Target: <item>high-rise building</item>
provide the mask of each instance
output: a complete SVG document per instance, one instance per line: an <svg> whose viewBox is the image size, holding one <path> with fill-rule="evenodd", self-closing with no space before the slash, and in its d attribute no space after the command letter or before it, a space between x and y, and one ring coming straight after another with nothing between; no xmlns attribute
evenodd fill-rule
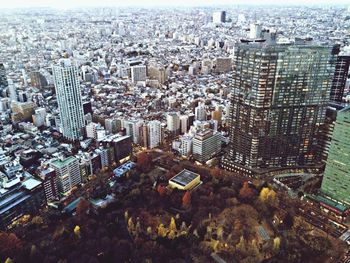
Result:
<svg viewBox="0 0 350 263"><path fill-rule="evenodd" d="M231 71L232 69L232 59L228 57L219 57L214 60L215 73L216 72L221 73L225 73Z"/></svg>
<svg viewBox="0 0 350 263"><path fill-rule="evenodd" d="M81 93L79 81L78 76L78 70L77 66L73 65L69 59L61 59L58 65L53 66L53 74L60 116L62 132L64 137L71 140L77 140L82 138L84 125L84 117Z"/></svg>
<svg viewBox="0 0 350 263"><path fill-rule="evenodd" d="M7 77L6 74L6 70L3 63L0 63L0 92L4 87L5 89L8 85Z"/></svg>
<svg viewBox="0 0 350 263"><path fill-rule="evenodd" d="M336 61L335 66L335 70L331 89L330 98L331 101L340 102L342 102L344 96L344 92L349 73L350 59L350 55L345 55L339 54Z"/></svg>
<svg viewBox="0 0 350 263"><path fill-rule="evenodd" d="M262 26L260 24L256 23L253 23L251 24L250 25L249 38L252 39L257 39L262 37Z"/></svg>
<svg viewBox="0 0 350 263"><path fill-rule="evenodd" d="M188 130L189 126L189 119L187 115L181 115L180 118L180 130L181 134L185 134Z"/></svg>
<svg viewBox="0 0 350 263"><path fill-rule="evenodd" d="M81 183L80 167L79 162L77 158L70 156L72 157L65 158L61 158L57 160L51 162L50 165L55 171L57 177L57 181L58 189L60 193L65 194L69 192L73 187Z"/></svg>
<svg viewBox="0 0 350 263"><path fill-rule="evenodd" d="M316 155L315 150L315 134L319 126L324 122L326 109L329 101L329 95L334 69L332 64L333 56L331 46L315 45L271 45L252 43L248 44L238 44L235 49L232 94L230 109L230 145L229 150L222 160L222 167L249 175L254 175L263 169L308 165L314 163Z"/></svg>
<svg viewBox="0 0 350 263"><path fill-rule="evenodd" d="M199 104L195 109L195 120L204 121L207 119L206 112L206 108L204 104L205 103L199 103Z"/></svg>
<svg viewBox="0 0 350 263"><path fill-rule="evenodd" d="M177 135L179 134L180 126L180 120L179 116L176 112L172 112L167 114L167 127L168 131L170 131L173 135Z"/></svg>
<svg viewBox="0 0 350 263"><path fill-rule="evenodd" d="M193 149L192 151L194 159L202 163L206 162L212 158L218 153L221 151L221 137L220 133L216 132L214 132L210 129L204 129L206 130L201 130L197 131L193 140Z"/></svg>
<svg viewBox="0 0 350 263"><path fill-rule="evenodd" d="M321 187L321 192L337 201L350 205L350 132L350 106L338 112L332 138L328 157Z"/></svg>
<svg viewBox="0 0 350 263"><path fill-rule="evenodd" d="M147 77L146 70L146 66L142 65L138 65L136 66L132 66L131 69L131 79L133 83L135 83L139 81L146 81L146 75Z"/></svg>
<svg viewBox="0 0 350 263"><path fill-rule="evenodd" d="M225 23L226 21L226 11L216 11L218 12L213 12L212 19L213 19L213 23Z"/></svg>
<svg viewBox="0 0 350 263"><path fill-rule="evenodd" d="M155 121L150 121L148 124L148 132L149 138L148 140L150 149L154 148L160 145L162 141L162 129L161 122L157 120L153 120Z"/></svg>

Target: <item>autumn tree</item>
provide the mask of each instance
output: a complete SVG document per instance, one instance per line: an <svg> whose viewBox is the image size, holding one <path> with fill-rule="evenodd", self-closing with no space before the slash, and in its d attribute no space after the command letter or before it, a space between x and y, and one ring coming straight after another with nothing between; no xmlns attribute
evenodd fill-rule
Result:
<svg viewBox="0 0 350 263"><path fill-rule="evenodd" d="M149 156L148 156L147 152L142 152L137 155L137 164L141 171L144 172L148 171L150 168L151 161Z"/></svg>
<svg viewBox="0 0 350 263"><path fill-rule="evenodd" d="M0 254L8 254L14 250L20 247L21 242L20 241L14 233L12 233L0 232Z"/></svg>
<svg viewBox="0 0 350 263"><path fill-rule="evenodd" d="M268 202L273 203L277 201L276 192L272 189L267 188L269 187L263 187L259 195L259 200L263 202Z"/></svg>
<svg viewBox="0 0 350 263"><path fill-rule="evenodd" d="M166 191L166 187L160 184L157 186L157 192L158 192L160 196L164 196L165 195L167 190Z"/></svg>
<svg viewBox="0 0 350 263"><path fill-rule="evenodd" d="M218 167L214 167L214 168L210 170L210 175L215 178L221 178L223 175L222 170Z"/></svg>
<svg viewBox="0 0 350 263"><path fill-rule="evenodd" d="M190 191L186 191L184 195L183 194L182 203L183 207L185 207L185 208L190 206L191 202L191 195Z"/></svg>
<svg viewBox="0 0 350 263"><path fill-rule="evenodd" d="M87 214L88 211L90 206L90 202L85 199L86 198L81 198L78 204L77 203L76 212L78 216L80 216L84 214Z"/></svg>
<svg viewBox="0 0 350 263"><path fill-rule="evenodd" d="M250 187L248 182L246 180L243 184L243 185L239 192L239 196L243 199L244 199L248 200L253 198L255 195L254 190Z"/></svg>

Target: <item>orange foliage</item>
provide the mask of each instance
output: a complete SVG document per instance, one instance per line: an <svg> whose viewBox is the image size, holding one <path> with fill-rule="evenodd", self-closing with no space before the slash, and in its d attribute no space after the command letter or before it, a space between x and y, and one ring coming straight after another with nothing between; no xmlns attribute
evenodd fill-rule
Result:
<svg viewBox="0 0 350 263"><path fill-rule="evenodd" d="M14 233L12 233L0 232L0 252L1 254L5 254L9 252L14 249L16 249L20 247L20 241Z"/></svg>
<svg viewBox="0 0 350 263"><path fill-rule="evenodd" d="M243 185L239 192L240 197L244 199L249 199L253 198L255 194L253 190L253 189L250 188L248 183L246 180L243 184Z"/></svg>
<svg viewBox="0 0 350 263"><path fill-rule="evenodd" d="M185 191L187 192L183 195L182 202L182 203L184 207L188 207L190 205L191 201L191 195L189 191Z"/></svg>
<svg viewBox="0 0 350 263"><path fill-rule="evenodd" d="M222 175L222 170L220 168L216 167L212 169L211 170L210 172L211 176L212 176L216 178L218 178L222 177L223 173Z"/></svg>
<svg viewBox="0 0 350 263"><path fill-rule="evenodd" d="M147 153L145 152L141 152L141 153L137 155L137 164L140 168L142 171L146 171L149 168L151 160L150 159Z"/></svg>
<svg viewBox="0 0 350 263"><path fill-rule="evenodd" d="M164 196L166 193L166 187L162 185L159 184L157 187L157 192L158 192L160 196Z"/></svg>

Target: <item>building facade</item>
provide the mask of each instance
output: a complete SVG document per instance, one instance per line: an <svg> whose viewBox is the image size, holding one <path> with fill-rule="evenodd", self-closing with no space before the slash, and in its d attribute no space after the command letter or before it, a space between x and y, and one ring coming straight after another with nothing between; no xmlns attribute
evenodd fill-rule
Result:
<svg viewBox="0 0 350 263"><path fill-rule="evenodd" d="M194 159L202 163L204 163L211 159L217 154L221 151L221 138L220 133L215 133L210 129L206 129L204 130L200 130L198 131L193 139L193 151L192 149Z"/></svg>
<svg viewBox="0 0 350 263"><path fill-rule="evenodd" d="M332 138L328 157L321 187L321 192L335 200L350 206L350 134L350 107L348 107L338 112Z"/></svg>
<svg viewBox="0 0 350 263"><path fill-rule="evenodd" d="M65 194L69 192L75 186L81 183L82 182L81 178L79 160L72 156L64 159L63 158L56 160L50 163L50 166L54 169L57 176L57 179L58 189L60 193Z"/></svg>
<svg viewBox="0 0 350 263"><path fill-rule="evenodd" d="M73 65L69 59L61 59L58 65L52 67L53 73L54 81L56 92L59 111L61 121L61 125L63 136L71 140L77 140L82 139L83 135L84 121L84 116L80 85L78 77L78 70L77 66Z"/></svg>
<svg viewBox="0 0 350 263"><path fill-rule="evenodd" d="M162 129L161 122L157 120L153 120L155 121L150 121L147 126L148 126L148 132L149 138L148 140L150 149L157 147L161 144L162 140Z"/></svg>
<svg viewBox="0 0 350 263"><path fill-rule="evenodd" d="M337 58L335 65L335 70L332 85L330 96L330 100L333 101L338 102L342 102L344 96L344 92L349 73L350 59L350 55L339 55Z"/></svg>
<svg viewBox="0 0 350 263"><path fill-rule="evenodd" d="M308 165L314 163L316 155L315 150L315 134L319 126L324 122L326 109L329 101L329 95L334 70L332 62L334 58L331 46L312 45L270 45L252 43L248 44L238 44L235 49L234 64L234 71L229 120L230 130L230 143L229 150L222 160L222 166L227 169L251 175L261 169Z"/></svg>

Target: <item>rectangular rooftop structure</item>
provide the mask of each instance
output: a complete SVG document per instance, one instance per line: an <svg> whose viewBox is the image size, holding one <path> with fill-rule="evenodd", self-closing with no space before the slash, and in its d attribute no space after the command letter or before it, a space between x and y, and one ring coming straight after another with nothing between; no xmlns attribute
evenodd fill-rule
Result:
<svg viewBox="0 0 350 263"><path fill-rule="evenodd" d="M200 175L198 174L185 169L170 179L169 180L169 186L172 188L176 188L180 190L190 190L192 189L201 183L200 179Z"/></svg>

